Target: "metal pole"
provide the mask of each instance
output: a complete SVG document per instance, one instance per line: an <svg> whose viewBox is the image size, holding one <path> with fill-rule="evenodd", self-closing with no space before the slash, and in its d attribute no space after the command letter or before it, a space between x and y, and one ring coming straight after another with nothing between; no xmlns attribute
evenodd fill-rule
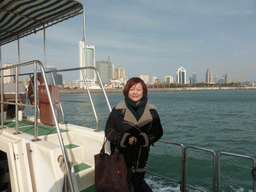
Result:
<svg viewBox="0 0 256 192"><path fill-rule="evenodd" d="M3 102L3 92L4 88L3 84L4 84L3 78L4 78L3 76L4 70L1 70L1 128L4 128L4 117ZM1 65L0 67L2 68L2 60L1 45L0 48L0 65Z"/></svg>
<svg viewBox="0 0 256 192"><path fill-rule="evenodd" d="M45 68L47 68L46 65L46 37L45 28L43 24L43 28L45 29L43 29L44 43L44 64Z"/></svg>
<svg viewBox="0 0 256 192"><path fill-rule="evenodd" d="M253 192L256 192L256 180L254 178L253 181ZM254 159L253 162L253 168L256 168L256 163Z"/></svg>
<svg viewBox="0 0 256 192"><path fill-rule="evenodd" d="M34 113L34 140L32 141L38 141L41 139L38 139L38 118L37 120L38 115L38 111L37 96L37 64L38 63L34 62L34 110L35 108Z"/></svg>
<svg viewBox="0 0 256 192"><path fill-rule="evenodd" d="M213 185L213 190L211 191L215 192L216 190L216 155L215 151L203 148L192 146L188 146L185 148L186 152L186 159L188 154L187 149L190 148L191 148L204 151L209 152L211 152L213 155L213 177L212 181ZM187 163L186 165L186 171L187 169ZM187 183L186 185L188 186Z"/></svg>
<svg viewBox="0 0 256 192"><path fill-rule="evenodd" d="M186 148L182 150L182 173L181 188L181 192L186 192L186 182L187 166L187 148Z"/></svg>
<svg viewBox="0 0 256 192"><path fill-rule="evenodd" d="M51 109L55 124L57 133L58 135L60 145L63 155L65 162L67 173L68 178L70 186L71 192L74 192L75 190L74 185L74 181L72 179L71 174L71 170L69 162L69 159L65 148L64 145L60 129L57 118L56 116L54 107L50 93L50 92L47 80L46 79L45 71L42 65L41 66L41 70L44 80L47 93Z"/></svg>
<svg viewBox="0 0 256 192"><path fill-rule="evenodd" d="M216 154L217 153L213 152L213 192L216 192Z"/></svg>
<svg viewBox="0 0 256 192"><path fill-rule="evenodd" d="M94 131L99 132L99 127L97 114L95 109L93 101L91 95L88 84L87 83L85 72L84 71L86 70L81 70L81 71L83 75L84 81L84 85L85 83L86 87L89 97L91 104L94 114L96 122L96 130Z"/></svg>
<svg viewBox="0 0 256 192"><path fill-rule="evenodd" d="M83 32L84 32L83 36L84 44L84 67L88 66L87 65L86 58L87 60L87 54L86 39L86 18L85 9L83 6L83 17L84 15L83 20L83 29L84 27ZM85 75L87 75L87 71L86 69ZM82 73L82 77L83 75L82 71L81 70L80 73Z"/></svg>
<svg viewBox="0 0 256 192"><path fill-rule="evenodd" d="M18 119L18 107L19 109L18 102L18 67L15 67L15 90L16 88L15 97L15 123L16 127L15 125L15 130L14 134L19 134ZM17 37L18 49L18 64L20 64L20 51L19 36Z"/></svg>
<svg viewBox="0 0 256 192"><path fill-rule="evenodd" d="M250 159L253 161L253 168L256 167L256 161L254 157L253 157L242 155L232 153L224 152L220 152L219 154L218 152L217 159L218 163L217 167L218 165L217 180L217 191L219 192L220 190L220 173L221 175L220 166L221 155L233 156L236 157ZM256 182L253 178L253 192L255 192L256 190Z"/></svg>
<svg viewBox="0 0 256 192"><path fill-rule="evenodd" d="M96 73L99 79L101 87L102 87L103 92L106 99L107 104L110 112L112 111L108 98L103 84L102 80L98 71L99 70L95 70Z"/></svg>
<svg viewBox="0 0 256 192"><path fill-rule="evenodd" d="M83 28L84 35L83 33L85 45L86 45L86 16L85 9L83 6L83 17L84 15L83 20L83 26L84 30Z"/></svg>
<svg viewBox="0 0 256 192"><path fill-rule="evenodd" d="M0 68L2 68L2 59L1 46L0 47Z"/></svg>
<svg viewBox="0 0 256 192"><path fill-rule="evenodd" d="M16 125L14 134L19 134L18 119L18 106L19 108L18 103L18 68L16 65L15 70L15 85L16 89L15 96L15 123Z"/></svg>
<svg viewBox="0 0 256 192"><path fill-rule="evenodd" d="M20 49L19 40L19 36L17 37L18 49L18 64L20 64Z"/></svg>

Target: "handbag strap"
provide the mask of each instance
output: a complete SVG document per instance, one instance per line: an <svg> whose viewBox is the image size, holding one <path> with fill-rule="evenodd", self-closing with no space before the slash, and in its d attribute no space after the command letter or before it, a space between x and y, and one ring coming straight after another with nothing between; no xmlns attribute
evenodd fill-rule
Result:
<svg viewBox="0 0 256 192"><path fill-rule="evenodd" d="M104 153L105 151L105 145L110 135L114 130L111 130L107 136L108 137L103 137L105 138L106 138L106 139L103 144L102 147L101 151L100 152L100 153Z"/></svg>

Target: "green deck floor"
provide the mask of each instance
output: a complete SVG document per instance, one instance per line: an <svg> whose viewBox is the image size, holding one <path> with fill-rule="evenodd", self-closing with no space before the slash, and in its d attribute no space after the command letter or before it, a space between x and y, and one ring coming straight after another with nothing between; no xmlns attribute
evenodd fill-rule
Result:
<svg viewBox="0 0 256 192"><path fill-rule="evenodd" d="M55 134L57 132L55 127L53 126L42 124L38 124L38 136L48 135L51 134ZM32 135L34 135L34 125L31 123L25 121L21 121L19 122L18 123L19 131L22 132ZM16 127L16 123L14 122L8 122L10 123L5 123L5 126L12 128L14 128ZM61 132L67 132L67 130L61 129L60 128Z"/></svg>
<svg viewBox="0 0 256 192"><path fill-rule="evenodd" d="M90 168L91 166L84 163L80 163L82 164L75 165L74 168L75 173L77 173L83 170Z"/></svg>
<svg viewBox="0 0 256 192"><path fill-rule="evenodd" d="M95 185L92 185L92 186L88 188L81 191L79 192L95 192Z"/></svg>
<svg viewBox="0 0 256 192"><path fill-rule="evenodd" d="M68 149L73 149L78 147L80 147L74 144L68 144L70 145L66 145L64 146Z"/></svg>

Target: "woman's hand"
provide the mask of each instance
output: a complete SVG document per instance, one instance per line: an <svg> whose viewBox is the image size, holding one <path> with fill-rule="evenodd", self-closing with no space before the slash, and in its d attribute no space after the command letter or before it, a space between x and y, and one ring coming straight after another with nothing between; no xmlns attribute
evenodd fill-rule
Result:
<svg viewBox="0 0 256 192"><path fill-rule="evenodd" d="M132 145L137 143L137 138L133 137L130 137L129 140L129 145Z"/></svg>

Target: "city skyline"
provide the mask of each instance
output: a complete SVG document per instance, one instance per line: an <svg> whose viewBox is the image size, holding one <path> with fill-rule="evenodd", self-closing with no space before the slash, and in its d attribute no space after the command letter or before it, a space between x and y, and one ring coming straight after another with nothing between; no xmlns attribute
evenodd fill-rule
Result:
<svg viewBox="0 0 256 192"><path fill-rule="evenodd" d="M144 1L105 1L99 0L91 1L81 0L86 9L86 44L95 46L97 62L110 56L114 65L125 67L128 78L142 74L148 74L150 78L157 76L163 82L166 75L175 76L176 69L181 65L187 70L187 78L191 77L192 73L196 72L198 82L205 82L205 72L209 67L214 75L222 76L229 72L233 82L256 81L255 55L256 49L256 38L254 34L256 30L256 2L252 0L238 1L229 0L223 1L217 0L201 1L176 1L172 0ZM83 36L83 16L79 16L46 29L46 56L47 60L45 64L54 66L58 69L62 69L79 66L79 53L77 43ZM43 31L36 34L20 39L21 63L30 60L37 60L44 61ZM17 41L6 45L2 46L2 63L18 64L17 51ZM63 76L65 80L72 81L77 75L67 77Z"/></svg>
<svg viewBox="0 0 256 192"><path fill-rule="evenodd" d="M159 81L162 82L173 83L184 84L188 84L205 83L219 83L219 81L220 80L218 75L213 76L210 70L211 69L207 69L205 76L205 80L203 81L198 81L196 72L192 73L190 77L186 75L186 71L182 66L177 70L176 75L177 76L167 75L165 76L163 81ZM148 75L144 74L142 74L138 76L145 81L145 79L147 79L146 81L150 83L152 83L157 79L159 80L160 78L156 76L151 77L152 81L148 80L150 79ZM224 82L220 82L223 83L221 84L228 83L234 82L231 79L230 75L227 72L226 74L222 74L221 79L224 79ZM178 72L185 72L184 75L185 79L183 81L183 83L179 83L178 79L180 79L178 74L180 73ZM210 73L210 77L209 78L208 73ZM218 79L218 80L216 80L216 76ZM184 82L185 80L187 82L185 83ZM176 81L173 80L176 79ZM171 78L173 79L170 79Z"/></svg>
<svg viewBox="0 0 256 192"><path fill-rule="evenodd" d="M125 72L125 68L119 66L115 69L113 64L111 64L110 59L109 55L108 58L108 62L102 59L100 61L96 61L95 60L95 46L91 45L86 45L84 41L79 41L79 67L84 67L86 63L86 65L87 66L92 66L96 67L96 62L97 62L97 68L99 67L100 74L104 76L106 76L105 75L101 69L98 64L102 62L110 64L110 69L107 71L110 73L109 80L110 82L110 79L122 79L126 77ZM185 84L193 84L200 83L204 82L204 81L200 82L197 82L197 77L196 72L193 72L191 76L187 77L186 70L181 66L176 72L176 81L173 80L174 76L170 75L171 76L165 75L163 83L164 82L172 83ZM218 79L218 75L215 75L215 77L213 81L213 76L211 70L207 69L205 77L205 84L206 83L218 83L220 79L216 80L216 76ZM162 78L158 78L155 76L152 77L152 82L148 79L150 79L148 75L146 75L140 74L139 77L144 80L146 84L150 83L154 83L155 79L157 78L160 83ZM87 78L92 80L96 80L95 73L91 70L87 71L86 72L86 76ZM221 76L225 78L224 82L226 83L230 83L231 82L230 75L229 76L228 73L224 76L224 75ZM86 62L85 61L84 50L85 52L85 46L86 46ZM80 73L80 79L78 80L82 81L83 79L81 72Z"/></svg>
<svg viewBox="0 0 256 192"><path fill-rule="evenodd" d="M156 82L155 81L155 80L159 81L160 83L165 82L170 83L187 84L206 83L219 83L219 80L223 79L224 79L221 83L221 84L234 82L230 80L232 79L228 73L222 75L220 79L218 75L213 76L210 69L207 69L205 76L205 81L197 81L197 76L196 72L193 72L191 76L187 76L185 68L181 67L177 69L176 74L176 76L169 75L165 75L165 76L163 81L160 81L160 78L156 76L153 76L151 81L149 76L146 74L141 74L138 76L135 77L139 77L147 84ZM122 69L124 71L123 73L124 75L121 77L125 77L125 68L119 66L115 69L115 73L117 73L118 68ZM119 79L118 75L113 78L111 76L111 79ZM176 81L173 80L176 78ZM182 81L181 83L178 81ZM114 68L114 65L110 65L113 66ZM103 61L105 60L100 60ZM216 79L217 77L217 81Z"/></svg>

